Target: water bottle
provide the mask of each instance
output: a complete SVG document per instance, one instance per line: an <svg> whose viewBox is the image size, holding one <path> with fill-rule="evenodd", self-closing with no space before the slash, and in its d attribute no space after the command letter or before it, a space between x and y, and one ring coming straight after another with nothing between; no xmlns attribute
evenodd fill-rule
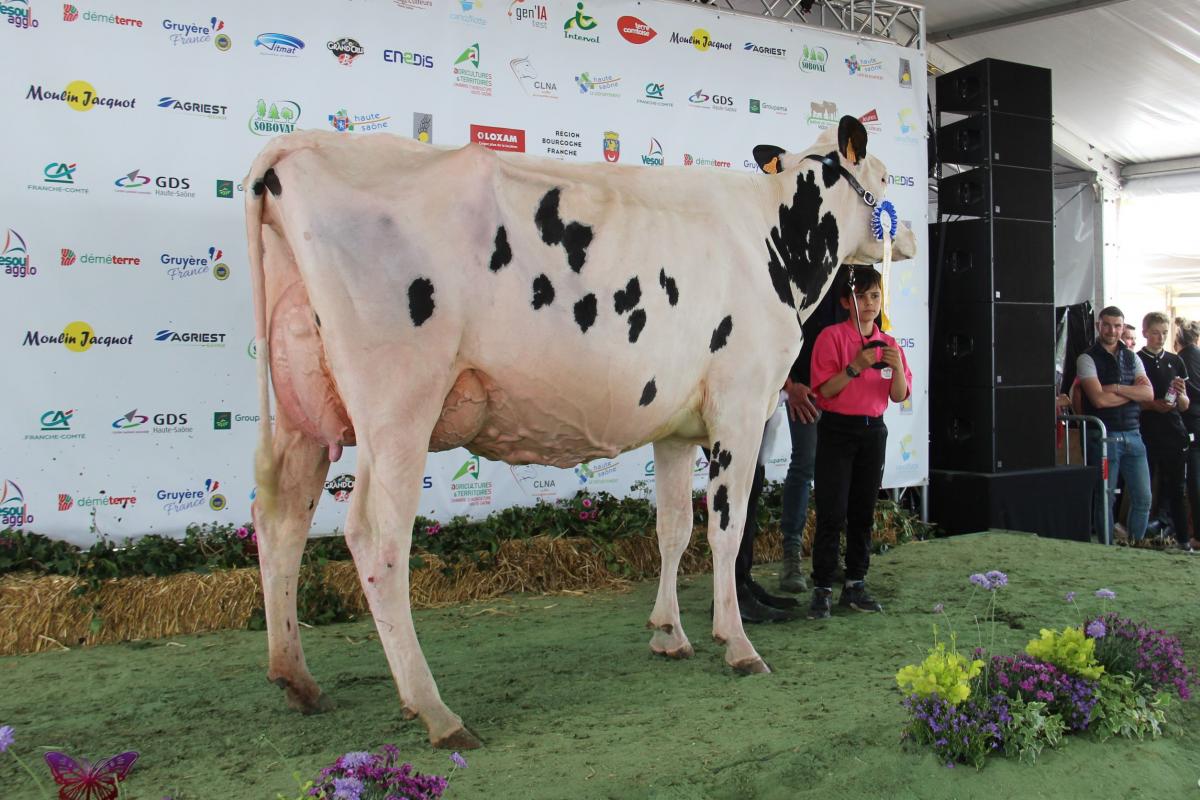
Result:
<svg viewBox="0 0 1200 800"><path fill-rule="evenodd" d="M1170 406L1175 406L1178 398L1178 393L1173 384L1168 389L1163 400Z"/></svg>

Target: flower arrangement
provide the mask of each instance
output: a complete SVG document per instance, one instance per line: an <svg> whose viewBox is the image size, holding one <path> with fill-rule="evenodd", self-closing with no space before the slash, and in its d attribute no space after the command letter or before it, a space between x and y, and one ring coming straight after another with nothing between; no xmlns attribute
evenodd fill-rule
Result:
<svg viewBox="0 0 1200 800"><path fill-rule="evenodd" d="M411 763L399 761L399 748L388 743L374 753L365 751L348 752L320 771L317 779L301 782L298 773L294 776L300 786L300 795L293 800L439 800L450 784L450 776L424 775L417 772ZM451 777L456 770L467 768L467 761L456 751L450 757L452 762ZM292 800L280 794L277 800Z"/></svg>
<svg viewBox="0 0 1200 800"><path fill-rule="evenodd" d="M1094 733L1101 741L1116 736L1143 738L1159 736L1166 725L1166 710L1172 696L1187 701L1197 681L1197 671L1187 664L1179 638L1106 610L1117 594L1106 587L1093 593L1106 611L1060 630L1044 629L1017 655L993 654L980 643L970 659L958 652L952 626L950 647L938 640L938 628L934 626L934 642L922 663L903 667L896 676L908 717L903 739L930 748L948 767L960 762L981 768L989 754L998 752L1032 762L1047 748L1057 747L1067 734ZM972 600L980 590L990 594L987 616L994 644L996 596L1009 582L1002 571L971 574ZM1064 600L1075 607L1076 592L1068 592ZM946 616L944 603L936 604L933 613Z"/></svg>

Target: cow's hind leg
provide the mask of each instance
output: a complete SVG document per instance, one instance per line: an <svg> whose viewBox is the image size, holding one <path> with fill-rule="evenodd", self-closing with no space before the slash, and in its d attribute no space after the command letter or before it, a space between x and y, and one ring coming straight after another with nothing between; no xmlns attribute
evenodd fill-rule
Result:
<svg viewBox="0 0 1200 800"><path fill-rule="evenodd" d="M745 424L754 417L749 408L739 417L730 414L730 425L709 425L713 441L710 461L708 495L709 507L708 536L714 564L714 599L713 638L726 645L726 661L737 671L748 674L771 671L745 635L737 600L735 582L735 560L740 545L749 494L762 438L762 424Z"/></svg>
<svg viewBox="0 0 1200 800"><path fill-rule="evenodd" d="M682 628L677 595L677 576L681 558L691 538L693 519L691 499L692 467L696 445L675 440L664 440L654 443L657 504L657 531L661 560L660 582L656 602L647 626L654 631L649 645L654 652L672 658L686 658L693 655L693 648Z"/></svg>
<svg viewBox="0 0 1200 800"><path fill-rule="evenodd" d="M437 407L428 416L428 426L420 425L421 414L400 417L414 421L406 426L397 422L381 426L384 437L359 438L359 468L345 536L354 556L360 580L397 686L406 716L421 716L435 748L469 749L481 746L480 740L464 726L462 720L443 703L417 638L411 614L409 564L412 530L420 496L428 436L420 437L415 431L430 431L437 416ZM396 436L406 427L415 433ZM396 442L409 441L408 447Z"/></svg>
<svg viewBox="0 0 1200 800"><path fill-rule="evenodd" d="M307 714L328 710L334 705L321 691L309 672L300 641L297 617L297 590L299 569L316 504L320 496L329 465L326 448L299 432L280 410L274 435L274 462L279 484L273 508L261 508L257 501L254 508L269 646L268 679L284 689L289 705Z"/></svg>

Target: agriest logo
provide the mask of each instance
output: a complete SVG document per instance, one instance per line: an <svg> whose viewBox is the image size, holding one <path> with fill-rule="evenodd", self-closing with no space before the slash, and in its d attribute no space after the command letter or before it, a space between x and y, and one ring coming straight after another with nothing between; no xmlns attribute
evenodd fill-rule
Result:
<svg viewBox="0 0 1200 800"><path fill-rule="evenodd" d="M749 41L744 43L743 48L744 51L777 58L786 58L787 49L762 45Z"/></svg>
<svg viewBox="0 0 1200 800"><path fill-rule="evenodd" d="M171 329L159 329L154 336L155 341L179 346L224 347L227 334L223 332L178 331Z"/></svg>
<svg viewBox="0 0 1200 800"><path fill-rule="evenodd" d="M198 117L225 120L227 112L227 105L188 100L183 100L170 96L162 96L157 103L159 108Z"/></svg>
<svg viewBox="0 0 1200 800"><path fill-rule="evenodd" d="M493 150L509 152L525 152L525 130L517 129L470 124L470 141Z"/></svg>

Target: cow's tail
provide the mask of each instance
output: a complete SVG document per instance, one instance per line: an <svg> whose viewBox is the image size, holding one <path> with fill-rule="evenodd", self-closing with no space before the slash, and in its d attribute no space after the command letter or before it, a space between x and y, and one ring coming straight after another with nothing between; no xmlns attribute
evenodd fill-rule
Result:
<svg viewBox="0 0 1200 800"><path fill-rule="evenodd" d="M268 314L267 304L262 223L268 187L276 179L272 166L279 156L278 149L268 146L255 161L245 181L247 238L255 323L256 362L260 409L260 433L255 458L256 501L258 513L269 515L275 508L279 482L278 465L274 453L270 406Z"/></svg>

